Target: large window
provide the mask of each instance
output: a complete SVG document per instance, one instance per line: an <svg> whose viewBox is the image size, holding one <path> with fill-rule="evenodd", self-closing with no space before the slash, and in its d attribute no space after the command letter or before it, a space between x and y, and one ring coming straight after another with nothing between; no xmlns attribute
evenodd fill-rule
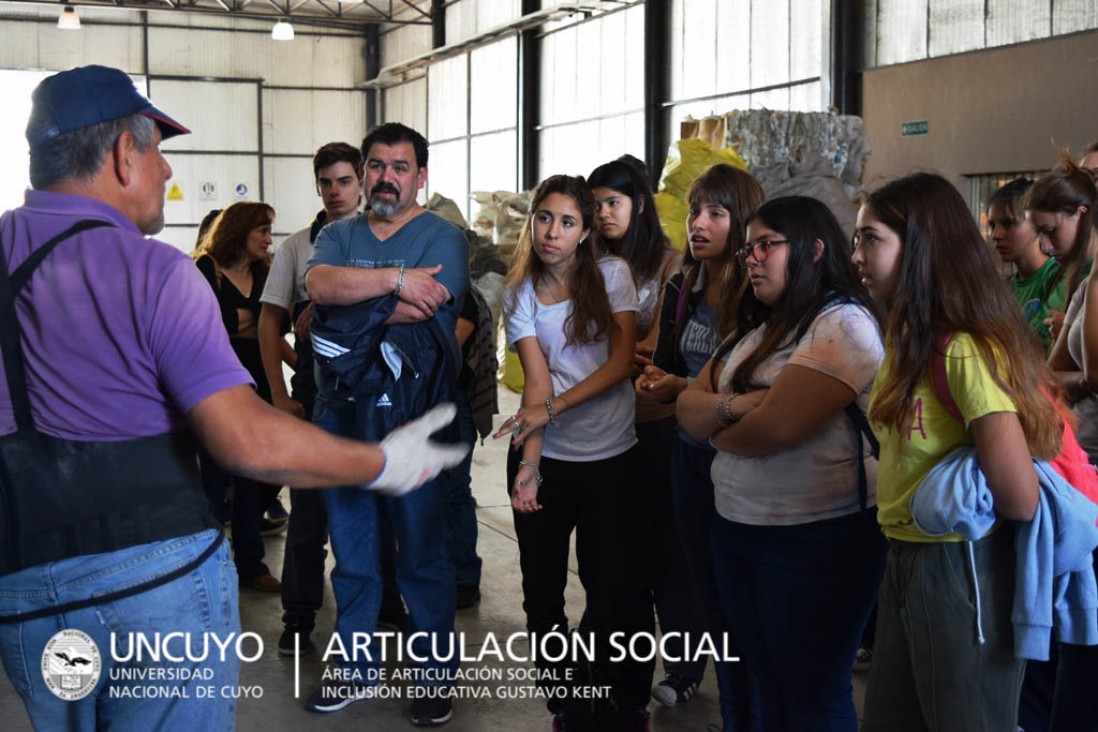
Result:
<svg viewBox="0 0 1098 732"><path fill-rule="evenodd" d="M829 103L824 76L823 56L829 25L824 0L676 0L672 6L670 50L671 112L671 139L677 139L679 124L688 116L696 118L742 109L766 109L788 111L825 111Z"/></svg>
<svg viewBox="0 0 1098 732"><path fill-rule="evenodd" d="M637 5L626 10L610 13L591 20L549 30L542 39L541 68L541 98L539 179L557 173L587 175L594 167L626 153L644 157L644 55L644 7Z"/></svg>
<svg viewBox="0 0 1098 732"><path fill-rule="evenodd" d="M868 67L889 65L1056 36L1094 28L1098 23L1098 13L1094 0L943 0L868 0L866 4L867 24L866 56Z"/></svg>

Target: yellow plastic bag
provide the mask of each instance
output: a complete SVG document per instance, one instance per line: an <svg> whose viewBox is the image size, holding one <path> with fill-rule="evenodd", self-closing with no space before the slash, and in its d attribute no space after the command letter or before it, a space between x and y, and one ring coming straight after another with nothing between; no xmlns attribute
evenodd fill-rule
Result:
<svg viewBox="0 0 1098 732"><path fill-rule="evenodd" d="M662 173L659 190L654 199L662 230L677 250L684 251L686 244L686 220L688 208L685 198L690 185L712 165L726 163L747 172L747 165L732 148L713 150L707 140L692 138L680 140L671 146Z"/></svg>
<svg viewBox="0 0 1098 732"><path fill-rule="evenodd" d="M497 342L498 344L497 357L500 365L498 371L498 381L512 391L520 394L524 387L524 374L518 354L507 347L503 321L501 317L498 332Z"/></svg>

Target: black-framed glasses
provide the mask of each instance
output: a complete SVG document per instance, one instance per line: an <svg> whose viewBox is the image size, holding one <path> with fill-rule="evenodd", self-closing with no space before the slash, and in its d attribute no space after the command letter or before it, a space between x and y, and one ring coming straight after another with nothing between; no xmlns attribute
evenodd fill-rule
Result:
<svg viewBox="0 0 1098 732"><path fill-rule="evenodd" d="M779 240L761 239L747 245L737 250L736 255L740 263L746 263L748 258L753 256L757 263L762 264L768 259L771 249L775 246L789 243L789 240Z"/></svg>

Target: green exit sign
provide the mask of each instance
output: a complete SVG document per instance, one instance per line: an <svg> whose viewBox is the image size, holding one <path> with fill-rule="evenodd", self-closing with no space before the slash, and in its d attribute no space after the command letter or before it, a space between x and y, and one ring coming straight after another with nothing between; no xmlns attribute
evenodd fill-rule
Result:
<svg viewBox="0 0 1098 732"><path fill-rule="evenodd" d="M901 126L901 135L906 136L927 135L929 130L929 122L926 120L913 121L903 122Z"/></svg>

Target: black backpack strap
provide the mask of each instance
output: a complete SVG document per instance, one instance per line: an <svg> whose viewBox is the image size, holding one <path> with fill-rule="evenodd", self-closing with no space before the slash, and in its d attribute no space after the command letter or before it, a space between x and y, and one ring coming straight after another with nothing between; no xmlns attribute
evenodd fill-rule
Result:
<svg viewBox="0 0 1098 732"><path fill-rule="evenodd" d="M868 481L862 444L862 436L867 440L874 458L879 458L879 443L868 422L864 413L855 401L847 405L844 410L853 424L855 439L858 451L859 506L863 513L868 509Z"/></svg>
<svg viewBox="0 0 1098 732"><path fill-rule="evenodd" d="M51 239L33 253L9 276L7 262L0 246L0 343L6 379L14 413L17 429L21 431L34 429L27 390L21 346L21 332L15 310L15 298L30 276L48 254L61 242L86 230L113 225L109 222L100 220L82 220Z"/></svg>

